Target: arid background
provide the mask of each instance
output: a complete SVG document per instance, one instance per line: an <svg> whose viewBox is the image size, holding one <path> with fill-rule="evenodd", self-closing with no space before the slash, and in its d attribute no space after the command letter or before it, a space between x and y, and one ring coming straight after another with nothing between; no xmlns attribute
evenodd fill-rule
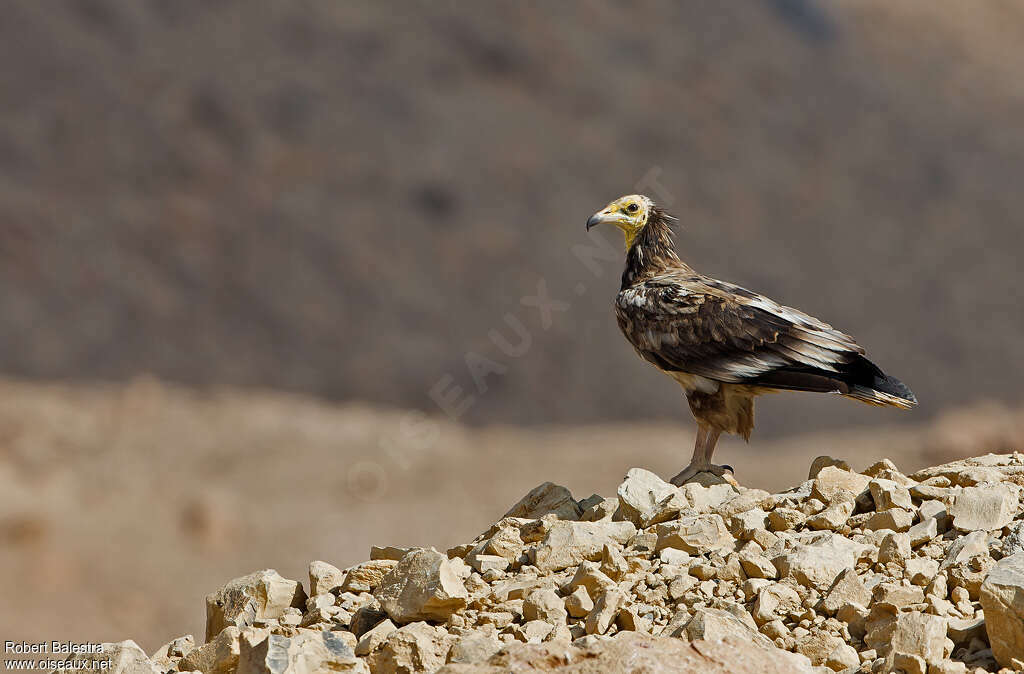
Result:
<svg viewBox="0 0 1024 674"><path fill-rule="evenodd" d="M16 0L6 3L0 27L0 476L0 639L135 639L148 650L185 631L202 632L203 596L228 578L270 565L295 578L314 557L343 565L365 558L369 544L436 544L467 540L539 481L560 481L580 496L611 491L632 464L672 475L689 456L693 429L677 386L638 360L618 333L610 308L620 267L617 233L601 232L611 251L582 231L587 216L624 192L646 191L680 217L679 249L693 266L806 310L857 336L878 363L911 385L923 404L906 415L813 395L776 396L759 403L759 427L749 446L731 438L719 450L745 483L772 489L800 480L815 454L842 455L858 468L886 455L908 469L982 451L1022 448L1022 214L1024 210L1024 5L1011 0L980 3L776 0L749 2L333 2ZM494 370L479 386L467 370L467 355ZM457 399L455 419L432 399L431 390ZM560 303L547 317L536 305L544 293ZM494 332L519 347L511 356L489 336Z"/></svg>

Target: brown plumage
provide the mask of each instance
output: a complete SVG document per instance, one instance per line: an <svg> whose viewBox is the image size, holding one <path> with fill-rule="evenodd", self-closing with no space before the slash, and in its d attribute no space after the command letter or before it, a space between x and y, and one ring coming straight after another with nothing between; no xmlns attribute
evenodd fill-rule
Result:
<svg viewBox="0 0 1024 674"><path fill-rule="evenodd" d="M644 195L631 195L618 199L588 220L587 227L605 223L616 224L626 234L626 265L614 307L619 327L640 356L681 384L699 427L692 463L671 481L679 485L703 471L722 475L725 468L709 463L720 432L750 437L754 424L753 398L760 394L783 390L833 392L874 405L909 408L917 404L914 394L898 380L890 377L864 356L864 350L848 335L815 318L740 287L700 275L677 257L672 240L669 216Z"/></svg>

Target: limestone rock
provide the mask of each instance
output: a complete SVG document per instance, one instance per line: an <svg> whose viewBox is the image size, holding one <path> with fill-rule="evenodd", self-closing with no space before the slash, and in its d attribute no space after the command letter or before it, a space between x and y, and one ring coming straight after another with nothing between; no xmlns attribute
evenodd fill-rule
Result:
<svg viewBox="0 0 1024 674"><path fill-rule="evenodd" d="M543 571L556 571L574 566L585 560L594 560L599 559L605 545L612 542L623 545L636 533L636 528L632 523L624 521L620 522L570 522L556 521L547 532L543 540L536 548L533 555L535 566Z"/></svg>
<svg viewBox="0 0 1024 674"><path fill-rule="evenodd" d="M808 479L813 479L818 476L822 469L829 467L834 467L843 470L848 471L852 470L848 463L844 460L825 455L817 456L812 462L808 474Z"/></svg>
<svg viewBox="0 0 1024 674"><path fill-rule="evenodd" d="M126 640L121 642L102 643L102 653L77 653L72 656L66 655L49 655L53 659L75 659L82 665L77 669L68 669L59 671L88 673L97 672L106 672L112 674L161 674L164 670L148 657L144 651L132 640Z"/></svg>
<svg viewBox="0 0 1024 674"><path fill-rule="evenodd" d="M818 530L837 530L845 524L853 513L855 506L855 502L851 500L847 501L840 501L826 508L820 512L806 519L806 524L813 529Z"/></svg>
<svg viewBox="0 0 1024 674"><path fill-rule="evenodd" d="M894 481L875 478L869 484L869 489L877 511L883 511L895 508L900 508L910 510L913 506L911 496L907 488Z"/></svg>
<svg viewBox="0 0 1024 674"><path fill-rule="evenodd" d="M160 647L150 658L157 665L165 669L176 669L178 661L194 649L195 643L193 635L186 635L177 638Z"/></svg>
<svg viewBox="0 0 1024 674"><path fill-rule="evenodd" d="M571 594L565 598L565 607L569 615L575 618L581 618L586 616L593 610L594 605L590 595L584 586L580 584Z"/></svg>
<svg viewBox="0 0 1024 674"><path fill-rule="evenodd" d="M401 624L423 620L445 621L453 613L466 605L468 594L464 585L446 556L435 551L420 549L408 553L383 579L375 594L383 609L394 622Z"/></svg>
<svg viewBox="0 0 1024 674"><path fill-rule="evenodd" d="M855 648L845 643L840 643L826 658L824 665L834 671L843 671L858 667L860 660L859 656Z"/></svg>
<svg viewBox="0 0 1024 674"><path fill-rule="evenodd" d="M539 518L547 514L553 514L563 520L578 520L582 513L579 506L568 489L550 482L545 482L532 490L511 508L504 516L531 519Z"/></svg>
<svg viewBox="0 0 1024 674"><path fill-rule="evenodd" d="M730 637L750 641L761 646L768 647L772 645L768 639L754 630L746 623L729 612L720 609L706 608L700 608L695 611L691 619L680 633L691 641L704 640L720 640Z"/></svg>
<svg viewBox="0 0 1024 674"><path fill-rule="evenodd" d="M660 550L667 547L677 548L689 553L704 553L714 550L732 546L736 542L726 528L725 523L721 516L713 514L684 517L677 521L657 525L656 529L658 538L656 549Z"/></svg>
<svg viewBox="0 0 1024 674"><path fill-rule="evenodd" d="M829 504L841 501L853 501L863 492L867 489L871 481L870 477L832 466L826 466L819 471L812 484L811 496Z"/></svg>
<svg viewBox="0 0 1024 674"><path fill-rule="evenodd" d="M304 608L307 597L300 582L283 578L272 568L234 579L217 591L206 597L207 618L206 629L207 643L228 626L240 627L251 626L256 619L280 618L288 607Z"/></svg>
<svg viewBox="0 0 1024 674"><path fill-rule="evenodd" d="M488 635L474 634L457 639L448 654L448 663L480 663L485 661L500 650L502 645L496 637Z"/></svg>
<svg viewBox="0 0 1024 674"><path fill-rule="evenodd" d="M371 672L387 672L397 674L417 674L423 672L433 672L445 665L451 645L451 641L444 629L422 622L413 622L391 633L380 647L366 658Z"/></svg>
<svg viewBox="0 0 1024 674"><path fill-rule="evenodd" d="M541 620L556 626L565 623L568 615L564 602L553 589L536 589L525 598L523 606L523 615L526 620Z"/></svg>
<svg viewBox="0 0 1024 674"><path fill-rule="evenodd" d="M241 645L237 674L313 674L326 671L359 672L369 674L366 664L357 658L350 647L337 634L328 631L301 630L293 637L271 634L257 644L251 645L243 638Z"/></svg>
<svg viewBox="0 0 1024 674"><path fill-rule="evenodd" d="M875 530L883 530L887 529L899 532L903 532L908 531L912 524L913 520L913 513L909 510L901 508L891 508L891 509L875 513L864 525L864 529Z"/></svg>
<svg viewBox="0 0 1024 674"><path fill-rule="evenodd" d="M308 572L310 583L310 595L313 596L334 591L340 592L343 583L345 579L345 573L336 567L323 561L314 561L310 563Z"/></svg>
<svg viewBox="0 0 1024 674"><path fill-rule="evenodd" d="M827 613L834 614L845 604L856 604L867 606L873 597L853 568L847 568L840 572L820 603L820 608Z"/></svg>
<svg viewBox="0 0 1024 674"><path fill-rule="evenodd" d="M238 665L239 659L241 630L234 626L229 626L220 631L213 640L193 650L180 660L178 667L179 671L200 671L204 674L226 674L233 673ZM258 638L262 638L268 633L264 630L258 630Z"/></svg>
<svg viewBox="0 0 1024 674"><path fill-rule="evenodd" d="M380 559L362 563L349 569L341 587L341 592L372 592L379 587L384 576L399 563L388 559Z"/></svg>
<svg viewBox="0 0 1024 674"><path fill-rule="evenodd" d="M384 619L372 628L363 633L356 646L354 651L357 656L365 656L371 653L384 643L389 635L398 629L390 619Z"/></svg>
<svg viewBox="0 0 1024 674"><path fill-rule="evenodd" d="M586 619L586 634L604 634L608 630L626 599L625 595L619 589L610 589L599 596L594 603L594 607Z"/></svg>
<svg viewBox="0 0 1024 674"><path fill-rule="evenodd" d="M890 643L890 652L897 653L903 653L921 657L927 663L936 663L941 661L945 658L944 650L947 627L945 618L914 611L898 615Z"/></svg>
<svg viewBox="0 0 1024 674"><path fill-rule="evenodd" d="M958 531L991 531L1005 527L1015 516L1019 503L1019 488L1013 488L1009 485L1000 484L966 488L956 494L949 509L953 525Z"/></svg>
<svg viewBox="0 0 1024 674"><path fill-rule="evenodd" d="M986 629L994 656L1000 665L1015 669L1024 669L1024 553L1017 553L998 562L988 575L981 587L980 602L985 614Z"/></svg>
<svg viewBox="0 0 1024 674"><path fill-rule="evenodd" d="M678 488L664 481L652 472L639 468L631 468L628 472L625 479L617 489L620 511L625 519L631 521L636 527L642 527L654 513L659 503L664 499L678 492Z"/></svg>
<svg viewBox="0 0 1024 674"><path fill-rule="evenodd" d="M843 570L854 568L858 559L867 552L868 547L849 540L841 536L824 533L806 544L798 544L791 550L783 553L772 559L782 578L791 577L803 586L824 590L831 586L835 579Z"/></svg>
<svg viewBox="0 0 1024 674"><path fill-rule="evenodd" d="M796 652L803 654L811 661L812 665L825 665L831 654L841 647L847 645L841 638L827 633L819 632L812 632L798 639L795 645Z"/></svg>

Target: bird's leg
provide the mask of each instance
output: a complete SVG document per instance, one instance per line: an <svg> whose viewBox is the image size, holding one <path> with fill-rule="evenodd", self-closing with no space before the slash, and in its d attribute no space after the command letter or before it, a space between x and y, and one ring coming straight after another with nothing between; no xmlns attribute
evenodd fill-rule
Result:
<svg viewBox="0 0 1024 674"><path fill-rule="evenodd" d="M727 471L732 472L732 468L728 466L719 466L711 464L711 459L720 434L719 430L708 427L701 424L698 428L694 451L690 464L669 481L674 485L681 486L693 478L698 474L704 472L710 473L720 477Z"/></svg>

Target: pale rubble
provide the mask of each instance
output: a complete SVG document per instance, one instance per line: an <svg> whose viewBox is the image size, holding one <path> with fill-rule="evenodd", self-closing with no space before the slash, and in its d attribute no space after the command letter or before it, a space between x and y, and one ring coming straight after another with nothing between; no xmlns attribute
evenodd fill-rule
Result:
<svg viewBox="0 0 1024 674"><path fill-rule="evenodd" d="M117 645L124 671L141 674L196 671L206 674L303 674L321 671L390 672L620 671L634 667L647 671L763 672L973 674L1024 669L1024 516L1021 511L1024 455L983 456L905 475L884 459L857 473L844 460L821 456L812 463L807 482L774 494L710 478L676 487L644 469L631 468L613 498L593 495L578 502L566 488L547 482L534 489L481 535L444 553L422 548L374 546L368 560L343 571L323 560L310 563L308 597L301 584L267 570L237 579L209 596L206 644L180 636L147 657L126 643Z"/></svg>

